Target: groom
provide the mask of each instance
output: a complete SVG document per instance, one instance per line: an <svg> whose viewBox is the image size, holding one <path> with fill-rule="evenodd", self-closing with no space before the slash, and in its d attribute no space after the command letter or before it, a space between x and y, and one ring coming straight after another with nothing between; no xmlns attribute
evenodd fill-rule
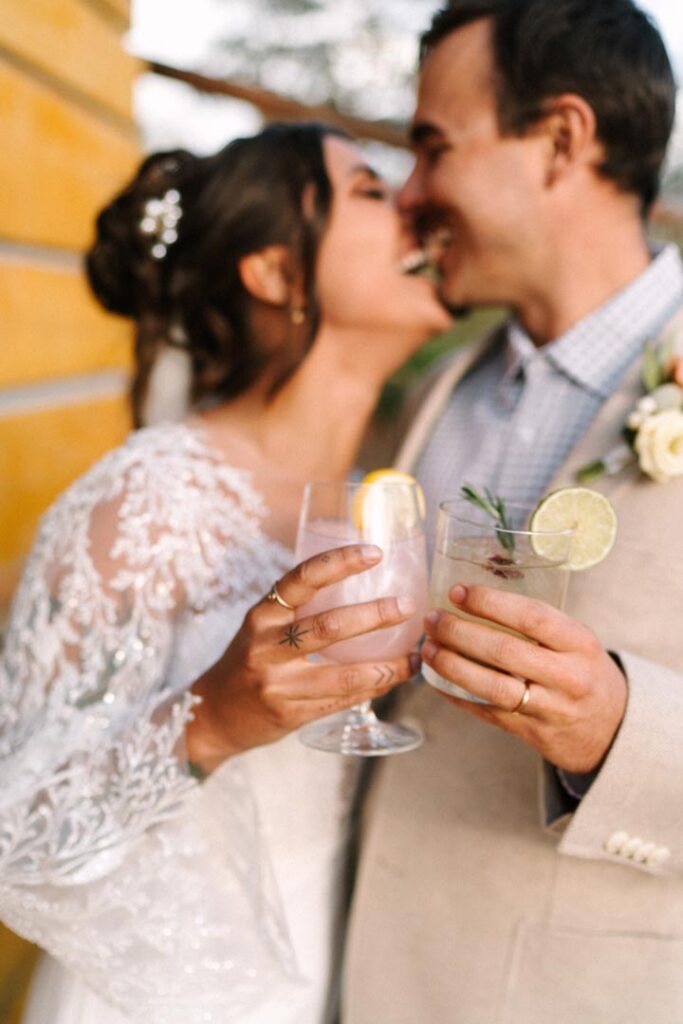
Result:
<svg viewBox="0 0 683 1024"><path fill-rule="evenodd" d="M441 613L430 620L422 658L438 671L491 703L488 707L444 697L426 685L406 690L397 717L419 721L426 735L420 752L378 763L368 797L346 965L345 1024L666 1024L683 1020L683 478L659 484L631 468L595 483L614 503L620 523L616 547L604 563L571 579L567 615L517 596L479 588L452 595L462 609L521 632L522 641ZM432 508L466 481L529 505L550 489L576 483L576 470L618 444L626 417L641 396L640 365L645 342L683 332L683 268L676 248L650 249L644 231L673 119L675 85L661 39L645 15L627 0L449 0L423 37L419 94L412 129L417 164L400 197L407 216L433 225L450 239L441 258L444 298L451 306L504 305L512 312L504 326L441 369L405 440L396 464L417 474Z"/></svg>

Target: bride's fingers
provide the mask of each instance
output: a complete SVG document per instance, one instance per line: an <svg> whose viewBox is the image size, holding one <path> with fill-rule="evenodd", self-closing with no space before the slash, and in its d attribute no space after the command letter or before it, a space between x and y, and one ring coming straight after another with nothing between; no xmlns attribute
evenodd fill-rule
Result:
<svg viewBox="0 0 683 1024"><path fill-rule="evenodd" d="M296 721L296 727L300 727L312 721L343 711L367 701L371 701L388 693L396 685L397 679L380 686L373 682L368 686L351 687L348 693L333 695L329 697L288 702ZM381 668L384 663L377 663Z"/></svg>
<svg viewBox="0 0 683 1024"><path fill-rule="evenodd" d="M416 603L411 597L404 595L397 598L391 597L380 598L366 603L335 608L271 628L261 636L258 647L262 653L270 647L270 655L275 657L277 661L317 652L334 643L364 634L377 629L387 628L402 623L416 613Z"/></svg>
<svg viewBox="0 0 683 1024"><path fill-rule="evenodd" d="M309 602L320 589L366 570L380 562L382 558L382 550L374 545L360 545L356 544L332 549L314 556L300 563L276 582L277 592L282 601L294 609ZM267 597L255 608L284 608L277 602Z"/></svg>
<svg viewBox="0 0 683 1024"><path fill-rule="evenodd" d="M291 679L286 678L280 683L281 695L288 700L326 704L331 701L337 702L339 707L346 706L379 696L412 677L419 670L420 658L416 653L396 658L356 664L340 665L322 665L311 663L296 668L291 674Z"/></svg>

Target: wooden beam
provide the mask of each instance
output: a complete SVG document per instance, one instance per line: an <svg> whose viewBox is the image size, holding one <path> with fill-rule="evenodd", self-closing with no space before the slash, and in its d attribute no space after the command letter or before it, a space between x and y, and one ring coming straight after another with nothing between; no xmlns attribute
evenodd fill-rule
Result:
<svg viewBox="0 0 683 1024"><path fill-rule="evenodd" d="M47 74L57 89L62 83L78 95L83 95L132 125L131 96L133 83L139 71L138 62L120 47L120 33L110 21L104 21L94 8L74 0L34 0L19 5L15 0L0 0L0 46L25 64L28 71L35 69Z"/></svg>
<svg viewBox="0 0 683 1024"><path fill-rule="evenodd" d="M106 452L123 440L131 428L128 398L126 394L115 394L108 397L81 400L68 405L0 417L0 618L16 584L23 559L30 548L39 515L68 485Z"/></svg>
<svg viewBox="0 0 683 1024"><path fill-rule="evenodd" d="M248 102L257 107L267 120L299 121L320 121L342 128L354 137L381 142L402 149L410 149L406 129L398 123L371 121L343 113L330 105L308 105L294 99L264 89L238 83L228 79L220 79L154 62L148 62L146 66L149 71L187 84L201 92L226 96ZM673 205L665 201L660 201L654 205L651 217L654 224L676 228L683 227L683 205Z"/></svg>
<svg viewBox="0 0 683 1024"><path fill-rule="evenodd" d="M244 85L225 79L219 79L153 62L146 65L151 72L186 83L201 92L227 96L251 103L261 111L267 120L298 121L320 121L341 128L354 137L376 141L400 148L408 148L408 140L404 128L395 124L370 121L343 113L328 105L308 105L291 98L253 86Z"/></svg>
<svg viewBox="0 0 683 1024"><path fill-rule="evenodd" d="M95 213L127 179L139 162L137 141L110 121L67 101L55 90L3 60L0 55L0 122L2 126L2 146L0 150L0 236L3 240L81 250L91 242Z"/></svg>
<svg viewBox="0 0 683 1024"><path fill-rule="evenodd" d="M62 268L29 264L24 260L4 260L0 251L0 307L3 311L3 330L5 343L0 349L0 407L4 390L81 374L91 374L113 369L129 369L131 364L133 329L127 320L104 313L91 296L80 268Z"/></svg>

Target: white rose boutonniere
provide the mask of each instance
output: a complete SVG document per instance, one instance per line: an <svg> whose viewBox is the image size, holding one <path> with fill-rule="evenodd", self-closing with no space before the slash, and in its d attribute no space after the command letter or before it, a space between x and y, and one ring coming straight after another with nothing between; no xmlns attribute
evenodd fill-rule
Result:
<svg viewBox="0 0 683 1024"><path fill-rule="evenodd" d="M600 459L579 469L577 479L584 484L604 474L613 475L637 460L640 469L653 480L664 483L683 475L683 356L674 350L674 345L664 345L657 353L647 345L644 353L642 378L646 392L626 419L623 431L624 441Z"/></svg>
<svg viewBox="0 0 683 1024"><path fill-rule="evenodd" d="M683 476L683 411L679 408L664 411L648 416L637 431L634 441L634 448L638 456L640 468L653 479L659 482L667 482L674 477Z"/></svg>

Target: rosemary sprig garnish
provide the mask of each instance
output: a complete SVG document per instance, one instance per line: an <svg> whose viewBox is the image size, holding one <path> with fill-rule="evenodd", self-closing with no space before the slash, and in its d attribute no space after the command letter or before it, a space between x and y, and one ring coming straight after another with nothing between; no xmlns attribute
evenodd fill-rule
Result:
<svg viewBox="0 0 683 1024"><path fill-rule="evenodd" d="M515 548L515 541L514 534L505 531L511 531L513 528L506 509L504 499L492 494L488 488L484 488L484 495L479 494L471 485L466 484L461 486L461 497L482 510L496 522L496 531L499 542L504 549L513 555Z"/></svg>

